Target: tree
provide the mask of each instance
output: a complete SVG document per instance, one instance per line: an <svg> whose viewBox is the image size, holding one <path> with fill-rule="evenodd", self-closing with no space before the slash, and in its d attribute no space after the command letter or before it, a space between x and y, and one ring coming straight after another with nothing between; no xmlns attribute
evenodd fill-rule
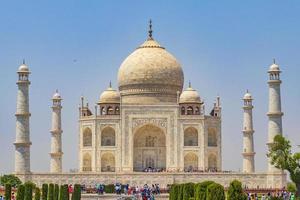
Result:
<svg viewBox="0 0 300 200"><path fill-rule="evenodd" d="M43 184L42 187L42 200L47 200L48 190L48 184Z"/></svg>
<svg viewBox="0 0 300 200"><path fill-rule="evenodd" d="M48 189L48 191L47 200L54 200L54 184L50 183Z"/></svg>
<svg viewBox="0 0 300 200"><path fill-rule="evenodd" d="M183 184L183 190L182 188L183 192L183 200L188 200L193 197L194 197L194 185L196 184L192 183L185 183L187 184Z"/></svg>
<svg viewBox="0 0 300 200"><path fill-rule="evenodd" d="M195 187L195 193L194 191L195 200L206 200L206 191L208 186L214 183L213 181L204 181L204 182L196 184Z"/></svg>
<svg viewBox="0 0 300 200"><path fill-rule="evenodd" d="M289 182L287 185L287 191L290 192L295 193L297 190L296 185L293 183Z"/></svg>
<svg viewBox="0 0 300 200"><path fill-rule="evenodd" d="M58 200L59 196L59 186L60 185L56 184L54 186L54 200Z"/></svg>
<svg viewBox="0 0 300 200"><path fill-rule="evenodd" d="M211 184L207 187L207 189L206 200L225 200L225 196L224 187L222 185L215 183Z"/></svg>
<svg viewBox="0 0 300 200"><path fill-rule="evenodd" d="M229 188L228 189L227 196L227 200L247 200L247 196L243 191L241 182L237 180L233 180L230 184Z"/></svg>
<svg viewBox="0 0 300 200"><path fill-rule="evenodd" d="M17 177L16 176L11 174L12 175L4 175L0 177L0 185L4 185L9 184L13 187L17 187L22 184L21 180Z"/></svg>
<svg viewBox="0 0 300 200"><path fill-rule="evenodd" d="M41 195L40 192L40 188L36 187L35 190L34 200L40 200Z"/></svg>
<svg viewBox="0 0 300 200"><path fill-rule="evenodd" d="M169 200L177 200L177 198L180 186L177 184L173 184L171 187L169 195Z"/></svg>
<svg viewBox="0 0 300 200"><path fill-rule="evenodd" d="M183 200L183 184L180 184L178 189L178 193L177 200Z"/></svg>
<svg viewBox="0 0 300 200"><path fill-rule="evenodd" d="M59 200L69 200L69 195L68 186L66 183L65 185L61 185L60 190Z"/></svg>
<svg viewBox="0 0 300 200"><path fill-rule="evenodd" d="M300 196L300 153L298 152L293 154L291 150L291 148L290 141L286 139L281 135L275 135L273 143L270 144L269 149L267 156L270 158L272 166L273 164L277 169L287 170L290 174L290 179L295 183L297 190L297 196Z"/></svg>
<svg viewBox="0 0 300 200"><path fill-rule="evenodd" d="M17 190L17 196L16 200L24 200L25 190L25 186L23 185L19 185L18 189Z"/></svg>
<svg viewBox="0 0 300 200"><path fill-rule="evenodd" d="M25 188L25 193L24 200L32 200L32 194L34 186L33 188L34 185L30 182L28 182L24 184Z"/></svg>
<svg viewBox="0 0 300 200"><path fill-rule="evenodd" d="M79 184L75 184L74 186L74 190L72 196L72 200L81 200L81 188Z"/></svg>
<svg viewBox="0 0 300 200"><path fill-rule="evenodd" d="M6 185L5 183L5 198L6 200L10 200L11 198L11 190L12 188L11 184L7 183Z"/></svg>

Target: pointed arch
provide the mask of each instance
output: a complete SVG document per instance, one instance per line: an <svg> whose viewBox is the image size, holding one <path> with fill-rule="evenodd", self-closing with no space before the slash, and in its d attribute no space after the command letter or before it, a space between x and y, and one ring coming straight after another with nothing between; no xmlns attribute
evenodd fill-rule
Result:
<svg viewBox="0 0 300 200"><path fill-rule="evenodd" d="M192 127L189 127L184 130L184 146L198 146L198 132L196 128Z"/></svg>
<svg viewBox="0 0 300 200"><path fill-rule="evenodd" d="M82 167L82 171L92 171L92 162L91 155L89 153L85 153L83 157L82 163L83 169Z"/></svg>
<svg viewBox="0 0 300 200"><path fill-rule="evenodd" d="M105 127L101 132L101 146L115 146L115 130L111 127Z"/></svg>
<svg viewBox="0 0 300 200"><path fill-rule="evenodd" d="M208 158L208 167L209 171L217 171L217 158L215 154L210 154Z"/></svg>
<svg viewBox="0 0 300 200"><path fill-rule="evenodd" d="M101 171L104 172L115 172L115 156L111 153L106 153L101 156Z"/></svg>
<svg viewBox="0 0 300 200"><path fill-rule="evenodd" d="M184 170L186 171L190 171L188 172L194 171L198 169L198 156L194 153L191 152L187 153L184 157Z"/></svg>
<svg viewBox="0 0 300 200"><path fill-rule="evenodd" d="M88 147L92 146L92 132L90 128L85 128L82 135L82 141L83 141L82 143L84 147Z"/></svg>
<svg viewBox="0 0 300 200"><path fill-rule="evenodd" d="M209 128L208 131L208 146L215 147L217 146L217 133L215 128Z"/></svg>

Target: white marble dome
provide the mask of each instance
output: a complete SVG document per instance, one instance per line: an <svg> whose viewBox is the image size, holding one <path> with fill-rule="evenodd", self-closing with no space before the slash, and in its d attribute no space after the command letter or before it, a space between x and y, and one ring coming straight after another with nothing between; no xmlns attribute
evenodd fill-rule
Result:
<svg viewBox="0 0 300 200"><path fill-rule="evenodd" d="M21 64L18 70L18 72L29 72L29 70L28 66L24 63L22 64Z"/></svg>
<svg viewBox="0 0 300 200"><path fill-rule="evenodd" d="M53 99L61 99L61 95L59 94L58 90L56 90L52 98Z"/></svg>
<svg viewBox="0 0 300 200"><path fill-rule="evenodd" d="M191 85L189 85L189 87L183 91L181 95L180 96L179 103L201 103L201 101L200 96L196 90L191 87Z"/></svg>
<svg viewBox="0 0 300 200"><path fill-rule="evenodd" d="M101 95L100 94L99 102L97 102L101 104L104 103L120 103L120 96L119 92L114 89L110 86L104 91L103 91Z"/></svg>
<svg viewBox="0 0 300 200"><path fill-rule="evenodd" d="M118 76L119 89L125 100L126 102L126 97L131 96L127 102L132 103L141 103L141 97L145 103L166 102L176 102L176 96L178 91L181 92L183 87L184 77L183 71L179 63L173 55L172 55L162 47L154 39L150 38L139 47L123 61L119 69Z"/></svg>
<svg viewBox="0 0 300 200"><path fill-rule="evenodd" d="M243 99L252 100L252 96L251 93L250 93L247 91L243 98Z"/></svg>

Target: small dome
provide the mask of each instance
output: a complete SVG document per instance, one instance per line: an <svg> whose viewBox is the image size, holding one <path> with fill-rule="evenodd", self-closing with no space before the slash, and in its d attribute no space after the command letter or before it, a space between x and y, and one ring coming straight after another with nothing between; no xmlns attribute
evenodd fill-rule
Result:
<svg viewBox="0 0 300 200"><path fill-rule="evenodd" d="M189 87L185 90L184 90L180 96L179 103L201 103L201 100L199 95L197 91L192 88L190 84Z"/></svg>
<svg viewBox="0 0 300 200"><path fill-rule="evenodd" d="M29 70L28 66L24 63L21 65L20 66L18 70L18 72L29 72Z"/></svg>
<svg viewBox="0 0 300 200"><path fill-rule="evenodd" d="M270 66L269 71L280 71L279 65L278 65L274 63Z"/></svg>
<svg viewBox="0 0 300 200"><path fill-rule="evenodd" d="M57 89L52 98L53 99L61 99L61 95L57 92L59 91Z"/></svg>
<svg viewBox="0 0 300 200"><path fill-rule="evenodd" d="M252 96L251 93L250 94L247 90L246 94L245 94L243 99L250 100L252 100Z"/></svg>
<svg viewBox="0 0 300 200"><path fill-rule="evenodd" d="M114 89L111 86L109 87L100 95L100 99L98 103L100 104L105 103L120 103L120 96L119 92Z"/></svg>

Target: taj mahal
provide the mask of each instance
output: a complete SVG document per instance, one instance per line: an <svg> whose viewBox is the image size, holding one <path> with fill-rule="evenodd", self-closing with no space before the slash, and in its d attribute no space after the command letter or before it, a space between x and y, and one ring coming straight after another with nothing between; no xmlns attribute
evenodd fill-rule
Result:
<svg viewBox="0 0 300 200"><path fill-rule="evenodd" d="M79 107L78 152L78 172L62 172L63 157L62 146L63 123L61 119L62 107L62 97L57 90L52 97L52 127L50 131L51 136L49 160L50 172L32 172L30 168L30 148L32 144L30 140L30 127L29 122L31 114L29 108L30 69L24 62L17 71L18 77L17 83L18 89L17 97L15 153L15 174L23 180L29 180L39 184L53 182L58 184L69 183L77 183L91 185L101 182L107 184L118 182L131 184L160 183L163 187L173 183L198 182L206 180L212 180L227 186L234 179L238 179L246 186L250 188L281 188L285 186L287 181L286 174L269 163L267 171L261 174L255 171L254 129L252 116L253 104L253 96L247 91L241 103L243 115L243 121L241 133L243 140L243 146L241 150L243 167L241 172L223 171L222 166L222 117L221 98L217 96L215 102L205 102L190 82L187 88L183 88L185 80L183 69L175 57L156 41L153 36L152 25L150 21L148 38L129 55L120 66L118 74L118 89L113 88L112 84L101 94L94 107L90 107L83 96ZM280 88L281 81L279 65L274 62L267 70L268 76L269 97L268 128L268 140L265 145L271 144L275 135L282 134L282 118Z"/></svg>

